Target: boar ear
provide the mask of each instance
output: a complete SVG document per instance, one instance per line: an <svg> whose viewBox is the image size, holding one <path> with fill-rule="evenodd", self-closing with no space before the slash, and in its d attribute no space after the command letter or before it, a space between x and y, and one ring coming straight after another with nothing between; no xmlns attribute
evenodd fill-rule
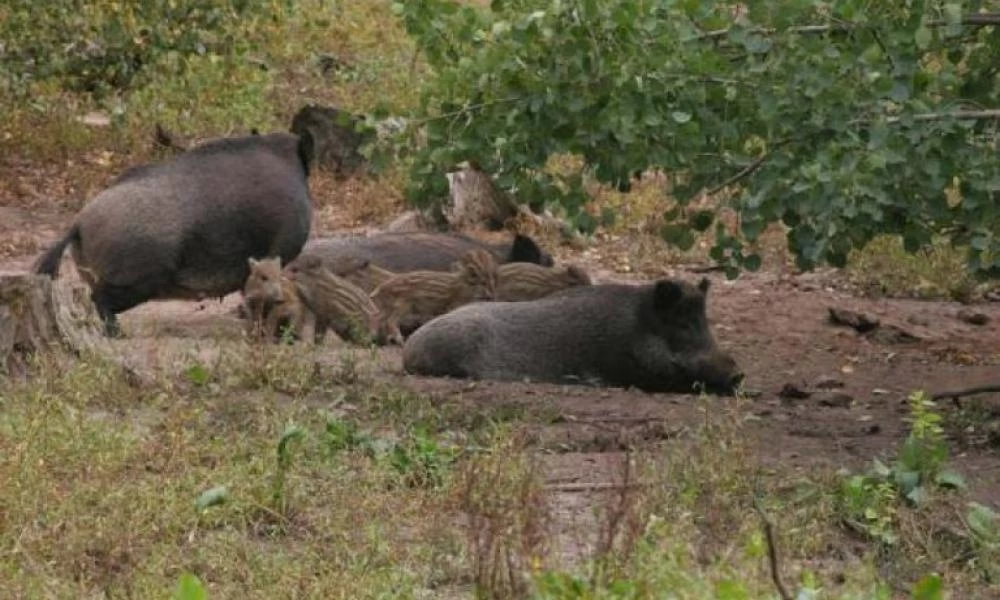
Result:
<svg viewBox="0 0 1000 600"><path fill-rule="evenodd" d="M569 265L566 270L570 276L581 283L592 284L592 281L587 271L583 268L577 265Z"/></svg>
<svg viewBox="0 0 1000 600"><path fill-rule="evenodd" d="M683 290L677 282L665 279L656 282L654 290L654 306L657 311L664 311L669 310L680 300L683 295Z"/></svg>
<svg viewBox="0 0 1000 600"><path fill-rule="evenodd" d="M508 262L525 262L541 264L543 259L542 252L534 240L527 236L521 234L517 234L512 242L511 249L508 256Z"/></svg>
<svg viewBox="0 0 1000 600"><path fill-rule="evenodd" d="M707 278L703 277L697 286L699 290L703 295L707 295L707 291L709 290L710 286L710 282Z"/></svg>
<svg viewBox="0 0 1000 600"><path fill-rule="evenodd" d="M248 262L248 263L251 268L256 267L259 263L259 261L253 257L249 257Z"/></svg>

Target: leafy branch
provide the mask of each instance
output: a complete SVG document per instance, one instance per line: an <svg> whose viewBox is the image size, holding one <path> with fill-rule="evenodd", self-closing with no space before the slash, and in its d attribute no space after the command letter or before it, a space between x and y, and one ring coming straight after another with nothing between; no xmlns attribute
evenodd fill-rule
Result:
<svg viewBox="0 0 1000 600"><path fill-rule="evenodd" d="M763 35L773 35L777 33L820 34L832 32L847 32L855 29L869 27L865 24L840 22L832 24L793 26L782 29L761 27L748 28L746 32ZM980 13L966 15L959 20L960 25L979 27L994 25L1000 25L1000 13ZM727 37L733 30L732 26L703 33L693 39L700 40ZM930 28L947 26L952 24L950 20L938 19L925 21L924 25Z"/></svg>
<svg viewBox="0 0 1000 600"><path fill-rule="evenodd" d="M545 170L553 155L580 156L587 176L626 193L635 174L655 169L673 176L672 195L680 200L740 183L740 220L735 230L715 221L715 209L702 210L685 224L677 224L673 209L665 216L664 240L682 249L694 246L694 231L706 231L715 223L716 238L710 254L734 278L740 268L759 267L760 257L747 252L770 223L783 222L790 250L803 270L824 262L843 264L849 252L883 233L902 235L906 250L915 251L940 234L967 249L969 268L983 276L1000 275L1000 164L982 146L996 142L996 127L979 127L978 122L1000 122L1000 85L994 76L1000 50L995 41L1000 14L960 15L950 3L927 2L922 13L900 5L852 4L829 25L786 26L818 18L814 4L779 0L780 8L742 16L739 26L712 31L730 19L719 9L706 17L696 3L637 3L626 0L550 5L543 11L533 2L494 3L489 12L471 8L442 13L426 10L447 3L443 0L407 1L408 25L422 44L432 30L460 43L460 60L441 56L424 84L422 105L413 120L426 125L426 145L415 150L407 196L411 202L426 206L447 197L446 170L464 159L493 176L499 188L536 210L557 205L571 224L586 232L596 227L581 171L568 177ZM857 33L829 38L813 35L786 38L759 34L780 31L817 33L839 28ZM731 174L719 177L720 158L751 157ZM947 24L948 50L935 46L932 28ZM714 42L691 42L706 31L710 36L728 35L726 49ZM941 192L956 183L961 202L950 200ZM959 32L963 22L976 31Z"/></svg>

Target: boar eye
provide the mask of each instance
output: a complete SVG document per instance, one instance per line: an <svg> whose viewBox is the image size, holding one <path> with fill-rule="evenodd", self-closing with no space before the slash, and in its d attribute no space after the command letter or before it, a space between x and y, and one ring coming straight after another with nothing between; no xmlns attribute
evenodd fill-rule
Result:
<svg viewBox="0 0 1000 600"><path fill-rule="evenodd" d="M261 279L266 282L269 279L267 275L261 275Z"/></svg>

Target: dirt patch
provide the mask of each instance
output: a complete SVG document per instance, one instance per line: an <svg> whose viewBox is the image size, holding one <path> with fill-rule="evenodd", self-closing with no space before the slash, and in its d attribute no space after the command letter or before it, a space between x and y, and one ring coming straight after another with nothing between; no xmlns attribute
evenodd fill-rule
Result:
<svg viewBox="0 0 1000 600"><path fill-rule="evenodd" d="M802 275L773 272L747 273L735 282L713 273L708 310L719 344L732 353L747 375L745 386L756 393L741 405L740 412L763 461L806 472L821 465L861 469L874 457L892 455L907 431L906 395L915 389L935 391L995 382L1000 374L1000 304L975 305L976 319L967 318L968 308L950 302L858 298L837 271L824 270ZM404 376L399 348L378 350L376 376L381 381L442 398L461 399L473 410L505 404L530 407L535 415L533 436L557 499L562 535L579 537L580 522L594 519L587 510L602 497L601 485L613 480L626 446L669 444L703 421L706 413L736 400L646 393L640 391L525 383L474 382ZM220 301L147 303L121 316L127 339L116 343L133 358L165 364L184 356L209 358L211 344L239 339L240 324L231 313L239 298L234 294ZM0 197L0 239L15 241L0 248L0 271L22 271L70 223L71 214L7 206ZM552 249L560 260L570 260L591 270L597 282L632 281L672 275L693 280L701 277L682 266L661 263L644 270L620 260L615 240L582 253L563 246ZM954 457L954 466L965 475L975 501L1000 506L1000 450L995 443L963 444ZM911 334L903 343L830 323L830 308L858 313ZM362 228L365 215L346 215L326 200L319 202L318 231ZM567 545L584 555L592 540L581 539ZM986 394L978 400L987 404L1000 402L1000 394ZM331 347L323 353L335 362L343 348ZM960 410L948 402L940 403L946 412ZM74 268L64 267L63 275L75 278Z"/></svg>

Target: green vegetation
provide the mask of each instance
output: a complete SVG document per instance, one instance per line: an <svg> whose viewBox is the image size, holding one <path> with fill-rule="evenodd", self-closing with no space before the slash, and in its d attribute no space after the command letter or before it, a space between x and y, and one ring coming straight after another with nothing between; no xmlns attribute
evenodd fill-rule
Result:
<svg viewBox="0 0 1000 600"><path fill-rule="evenodd" d="M988 150L995 120L946 117L953 110L997 108L997 29L958 25L974 2L755 2L735 25L722 3L621 1L495 2L286 0L105 0L53 2L9 0L0 4L0 194L24 178L49 202L76 201L122 167L158 156L149 139L156 122L187 139L285 128L300 105L315 101L362 112L408 115L426 128L427 145L406 156L412 201L425 205L443 198L443 169L472 158L533 207L562 208L579 228L631 234L647 226L656 232L655 260L662 265L661 237L684 249L707 238L714 259L753 270L771 223L803 266L849 258L849 274L875 294L968 297L975 277L1000 266L996 159ZM911 430L896 452L863 473L760 468L741 403L723 408L703 399L703 417L665 444L614 439L629 450L616 488L566 492L546 479L564 446L544 433L566 425L566 415L535 397L471 402L459 391L423 394L379 378L376 351L309 352L293 345L251 346L221 341L160 365L153 385L133 389L112 366L85 358L69 368L40 365L29 381L0 381L0 579L12 597L271 598L292 595L329 598L650 598L667 588L679 598L775 598L772 566L796 598L992 597L999 593L1000 525L992 508L969 501L961 480L951 473L942 427L964 430L987 419L966 409L961 423L945 424L922 393L910 398ZM322 175L314 178L318 208L331 199L359 218L393 211L405 185L362 178L330 194ZM696 198L698 189L729 183L711 199ZM108 117L107 126L80 121L92 111Z"/></svg>
<svg viewBox="0 0 1000 600"><path fill-rule="evenodd" d="M1000 274L1000 166L993 160L1000 109L1000 87L996 75L999 29L965 17L983 2L939 1L876 3L861 1L748 3L736 18L733 5L708 0L636 2L629 0L599 2L495 1L489 11L444 0L415 0L393 4L434 70L423 91L420 116L427 124L427 144L414 162L412 200L431 203L446 193L445 171L461 160L474 160L533 207L556 202L586 231L597 225L592 213L585 211L584 175L626 191L637 174L656 169L668 174L675 206L666 212L662 237L683 250L694 246L697 232L714 230L713 258L729 267L729 273L760 268L761 258L751 247L768 225L781 222L787 229L788 246L801 268L825 261L842 267L850 253L880 234L900 235L909 253L929 245L936 233L965 248L970 269L982 275ZM565 154L583 157L585 170L559 177L542 170L551 156ZM684 210L703 189L719 191L739 185L724 207ZM736 212L736 224L716 219L719 213Z"/></svg>
<svg viewBox="0 0 1000 600"><path fill-rule="evenodd" d="M306 101L331 103L353 110L368 110L380 99L395 111L406 111L415 100L412 83L423 67L411 69L413 47L383 2L344 3L325 0L248 2L244 0L152 0L132 3L108 0L50 3L16 0L0 5L0 105L5 107L5 121L0 126L0 146L24 156L52 157L105 147L132 155L132 160L150 154L149 141L156 121L178 135L201 137L287 128L295 110ZM99 111L111 118L108 128L86 126L78 121L90 111Z"/></svg>
<svg viewBox="0 0 1000 600"><path fill-rule="evenodd" d="M775 594L767 556L772 543L778 551L777 569L786 587L807 598L888 598L890 587L912 589L914 598L944 598L937 590L984 590L995 580L1000 548L1000 522L988 507L965 503L962 482L949 472L937 412L921 393L911 396L911 432L893 461L865 476L821 471L803 474L760 468L740 404L722 408L704 399L702 424L666 447L636 446L621 465L618 488L596 493L593 517L566 530L564 496L549 490L533 430L553 423L552 416L495 404L476 407L477 419L467 419L468 403L398 390L367 378L362 360L350 384L339 383L343 365L321 364L276 345L257 356L245 350L219 353L202 384L192 383L193 370L180 364L138 395L104 363L85 362L61 372L43 370L32 383L14 383L0 399L0 507L0 568L10 594L65 597L93 594L159 596L171 590L177 598L272 597L289 589L342 598L465 596L473 591L490 598L649 598L668 588L680 598L752 598ZM318 370L314 385L287 390L277 382L241 379L250 361L282 364L294 371ZM770 535L755 514L757 509L773 524ZM850 545L856 554L833 557Z"/></svg>

